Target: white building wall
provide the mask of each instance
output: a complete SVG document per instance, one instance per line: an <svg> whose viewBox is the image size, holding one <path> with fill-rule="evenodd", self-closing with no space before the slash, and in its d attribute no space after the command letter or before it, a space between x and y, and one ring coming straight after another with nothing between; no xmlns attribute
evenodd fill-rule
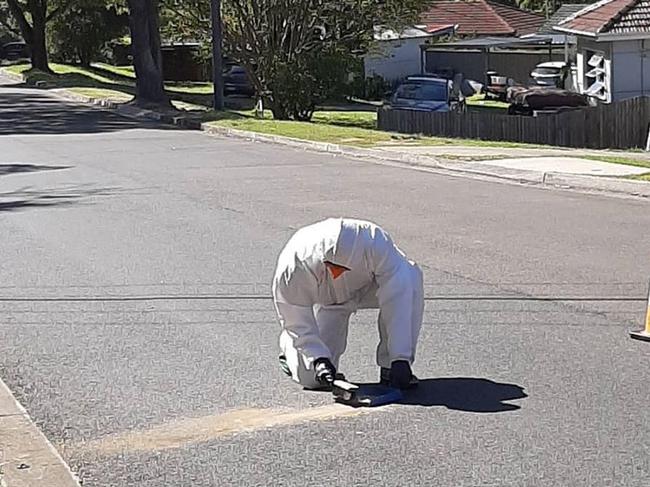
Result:
<svg viewBox="0 0 650 487"><path fill-rule="evenodd" d="M609 90L607 96L605 100L606 103L610 103L615 100L612 93L613 80L612 75L613 75L612 66L612 62L611 58L609 59L605 59L604 65L606 73L605 75L607 80L609 80Z"/></svg>
<svg viewBox="0 0 650 487"><path fill-rule="evenodd" d="M650 54L650 39L648 40L614 41L613 45L612 68L612 97L614 101L630 98L643 95L650 95L650 59L647 54Z"/></svg>
<svg viewBox="0 0 650 487"><path fill-rule="evenodd" d="M576 66L577 70L576 77L577 93L583 93L585 88L584 77L585 79L585 65L586 61L584 59L585 55L582 51L578 51L576 55Z"/></svg>
<svg viewBox="0 0 650 487"><path fill-rule="evenodd" d="M598 97L599 102L608 103L612 101L612 47L611 42L599 42L583 37L578 37L576 63L578 68L577 72L579 92L584 93L589 90L589 85L596 80L587 76L588 72L594 68L588 64L593 55L599 55L603 58L600 66L604 71L604 76L600 75L598 79L605 84L605 92L604 97Z"/></svg>
<svg viewBox="0 0 650 487"><path fill-rule="evenodd" d="M371 77L376 74L387 80L395 80L400 79L412 74L419 74L421 69L421 55L420 46L426 41L427 37L414 38L398 40L382 41L378 42L375 49L364 57L364 69L366 77Z"/></svg>

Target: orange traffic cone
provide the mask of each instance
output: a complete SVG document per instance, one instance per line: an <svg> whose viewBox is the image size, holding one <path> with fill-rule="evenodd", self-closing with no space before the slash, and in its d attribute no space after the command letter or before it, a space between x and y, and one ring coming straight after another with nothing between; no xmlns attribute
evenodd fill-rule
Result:
<svg viewBox="0 0 650 487"><path fill-rule="evenodd" d="M645 322L645 329L637 332L631 332L630 334L631 338L650 342L650 287L649 285L648 300L646 311Z"/></svg>

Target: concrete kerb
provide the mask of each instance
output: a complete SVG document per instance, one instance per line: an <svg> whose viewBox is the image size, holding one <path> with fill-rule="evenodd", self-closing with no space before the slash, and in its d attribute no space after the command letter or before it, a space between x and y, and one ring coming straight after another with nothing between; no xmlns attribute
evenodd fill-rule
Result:
<svg viewBox="0 0 650 487"><path fill-rule="evenodd" d="M414 167L431 169L446 173L485 177L493 179L510 181L518 183L554 187L562 189L574 189L622 194L640 197L650 197L650 184L641 181L623 180L605 177L573 175L559 173L512 169L478 163L467 163L405 153L387 152L375 149L358 148L327 143L306 141L282 136L261 134L254 132L203 124L201 129L209 133L261 142L273 143L349 157L397 163Z"/></svg>
<svg viewBox="0 0 650 487"><path fill-rule="evenodd" d="M25 77L22 75L15 74L5 69L0 68L0 74L7 78L17 82L25 82Z"/></svg>
<svg viewBox="0 0 650 487"><path fill-rule="evenodd" d="M4 382L0 378L0 486L9 487L80 487L79 481L54 447L32 421L27 412L16 400Z"/></svg>
<svg viewBox="0 0 650 487"><path fill-rule="evenodd" d="M266 143L280 144L292 147L382 163L407 165L415 168L453 175L461 175L540 186L650 198L650 184L642 181L627 180L598 176L577 175L529 170L505 168L488 164L453 161L421 155L355 147L331 143L310 141L283 136L267 134L211 125L192 118L170 115L104 99L92 98L62 89L56 91L61 97L110 109L128 117L153 120L187 129L200 130L208 133ZM25 81L24 77L2 70L8 77Z"/></svg>
<svg viewBox="0 0 650 487"><path fill-rule="evenodd" d="M105 99L90 97L71 92L62 88L61 90L52 90L59 96L66 99L94 105L107 109L113 110L120 114L133 118L144 118L171 125L178 126L182 128L199 130L201 123L197 120L185 117L166 114L126 104Z"/></svg>

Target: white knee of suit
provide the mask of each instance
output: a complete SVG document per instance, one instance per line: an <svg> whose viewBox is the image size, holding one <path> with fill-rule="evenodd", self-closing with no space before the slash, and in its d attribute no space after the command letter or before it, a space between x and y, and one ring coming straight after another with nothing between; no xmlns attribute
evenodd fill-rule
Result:
<svg viewBox="0 0 650 487"><path fill-rule="evenodd" d="M298 383L307 388L317 388L319 385L316 380L313 368L304 355L300 353L294 345L294 340L287 330L283 330L280 335L279 340L280 348L286 359L293 380Z"/></svg>

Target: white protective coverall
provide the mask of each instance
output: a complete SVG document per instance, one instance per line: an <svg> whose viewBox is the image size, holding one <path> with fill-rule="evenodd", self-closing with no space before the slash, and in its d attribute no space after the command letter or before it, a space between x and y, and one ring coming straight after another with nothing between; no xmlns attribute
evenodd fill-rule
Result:
<svg viewBox="0 0 650 487"><path fill-rule="evenodd" d="M388 369L394 360L406 360L413 364L423 313L423 277L419 266L408 258L393 242L388 233L375 224L367 221L343 218L330 218L298 230L289 240L279 256L272 287L275 308L281 325L280 346L295 381L308 388L318 387L312 365L314 360L321 357L329 358L336 368L346 347L349 319L352 313L365 308L378 308L379 343L376 354L377 365ZM325 266L326 261L350 269L335 279Z"/></svg>

